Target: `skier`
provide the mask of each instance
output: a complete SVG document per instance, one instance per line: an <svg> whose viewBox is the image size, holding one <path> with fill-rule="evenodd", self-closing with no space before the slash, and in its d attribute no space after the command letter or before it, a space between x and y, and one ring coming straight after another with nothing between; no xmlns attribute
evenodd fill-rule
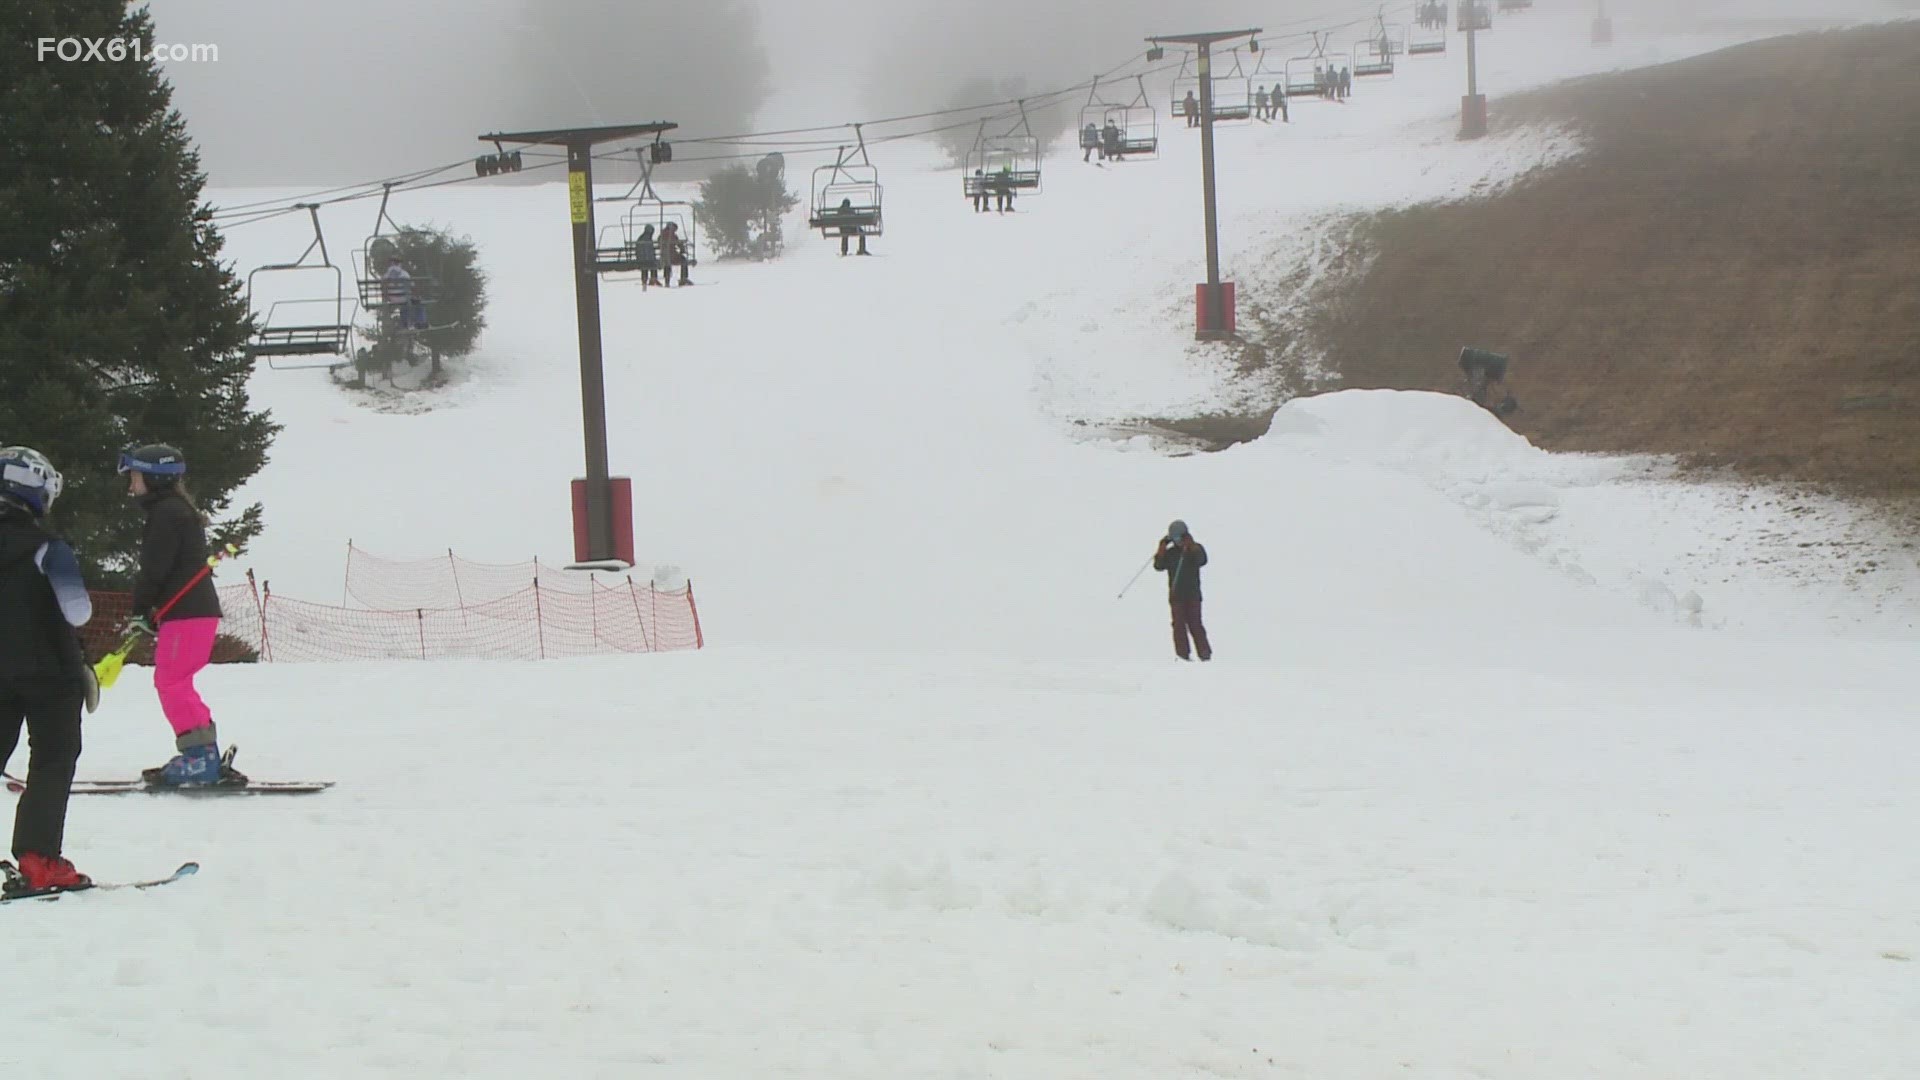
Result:
<svg viewBox="0 0 1920 1080"><path fill-rule="evenodd" d="M71 547L44 528L43 519L64 486L61 476L41 453L21 445L0 449L0 739L0 767L12 757L24 720L31 747L25 787L17 808L11 849L28 890L84 889L93 883L62 855L68 799L81 744L82 705L98 698L75 629L91 620L91 602Z"/></svg>
<svg viewBox="0 0 1920 1080"><path fill-rule="evenodd" d="M1103 161L1107 158L1102 142L1099 128L1089 120L1081 129L1079 142L1083 150L1083 163L1089 162L1093 153L1100 150Z"/></svg>
<svg viewBox="0 0 1920 1080"><path fill-rule="evenodd" d="M834 214L841 222L838 232L840 240L841 256L848 256L848 240L853 237L858 237L858 256L866 256L870 254L867 249L866 235L863 228L857 222L857 214L849 198L844 198Z"/></svg>
<svg viewBox="0 0 1920 1080"><path fill-rule="evenodd" d="M424 305L415 292L412 277L404 267L398 255L389 256L388 265L381 282L382 300L387 306L397 308L399 312L398 318L401 330L428 328Z"/></svg>
<svg viewBox="0 0 1920 1080"><path fill-rule="evenodd" d="M189 588L188 584L206 564L208 552L204 518L185 488L186 461L178 448L153 443L122 454L117 472L129 475L129 491L147 515L128 629L156 636L154 681L162 709L174 732L178 755L162 766L142 771L145 780L159 786L210 785L223 779L216 729L209 709L193 686L193 676L208 664L222 612L211 576L203 576ZM155 627L153 610L179 596Z"/></svg>
<svg viewBox="0 0 1920 1080"><path fill-rule="evenodd" d="M1177 657L1182 661L1190 660L1189 635L1192 640L1192 648L1203 662L1211 660L1212 650L1203 622L1200 568L1207 564L1208 558L1205 548L1194 540L1184 520L1175 520L1169 524L1166 535L1159 542L1153 561L1154 570L1167 572L1174 648Z"/></svg>
<svg viewBox="0 0 1920 1080"><path fill-rule="evenodd" d="M665 280L664 287L673 287L673 271L677 266L680 271L680 286L691 285L689 278L690 256L684 239L678 234L678 222L669 221L662 226L658 241L660 261Z"/></svg>
<svg viewBox="0 0 1920 1080"><path fill-rule="evenodd" d="M1200 115L1199 103L1193 91L1189 90L1181 104L1181 110L1186 119L1189 128L1202 126L1202 119Z"/></svg>
<svg viewBox="0 0 1920 1080"><path fill-rule="evenodd" d="M643 275L642 280L643 292L650 286L660 284L657 241L653 224L646 224L635 240L636 261Z"/></svg>

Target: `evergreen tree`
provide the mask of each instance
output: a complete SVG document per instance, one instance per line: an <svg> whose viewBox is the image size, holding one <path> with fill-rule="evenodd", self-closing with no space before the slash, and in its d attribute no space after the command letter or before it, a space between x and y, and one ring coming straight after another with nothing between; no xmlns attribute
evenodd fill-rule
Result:
<svg viewBox="0 0 1920 1080"><path fill-rule="evenodd" d="M398 308L377 309L383 316L360 328L366 344L355 357L356 384L365 385L369 375L379 373L391 378L392 364L398 360L432 364L425 386L438 386L445 380L441 361L470 355L485 327L486 273L478 266L477 251L471 240L434 227L400 227L393 233L380 236L364 253L365 265L358 270L368 280L378 280L385 272L389 257L398 257L411 276L414 294L424 303L430 328L422 331L403 331L398 328Z"/></svg>
<svg viewBox="0 0 1920 1080"><path fill-rule="evenodd" d="M741 164L718 171L701 183L700 200L695 210L697 222L706 230L708 245L723 258L771 259L777 255L782 242L781 217L800 201L785 188L783 156L775 154L762 159L753 169Z"/></svg>
<svg viewBox="0 0 1920 1080"><path fill-rule="evenodd" d="M8 155L0 184L0 443L32 445L47 454L68 479L52 521L72 539L96 587L122 585L136 555L142 523L114 469L119 451L131 445L164 441L185 451L197 500L215 520L217 542L243 544L263 528L259 504L234 512L232 492L263 466L276 426L265 412L251 411L245 385L251 366L240 349L251 331L238 280L217 260L223 244L200 197L205 181L181 117L171 106L172 89L151 59L61 61L38 53L41 38L139 40L143 57L154 42L146 9L128 10L125 0L39 0L0 5L0 142Z"/></svg>

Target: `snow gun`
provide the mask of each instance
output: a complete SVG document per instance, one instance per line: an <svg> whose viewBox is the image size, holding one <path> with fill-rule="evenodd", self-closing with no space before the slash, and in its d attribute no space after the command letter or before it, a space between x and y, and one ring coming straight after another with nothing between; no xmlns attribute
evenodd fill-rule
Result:
<svg viewBox="0 0 1920 1080"><path fill-rule="evenodd" d="M145 632L140 629L129 632L119 647L96 663L92 669L97 688L90 688L88 704L91 712L97 705L98 689L110 688L117 680L126 659ZM224 558L239 555L238 549L229 543L221 550L208 557L204 566L170 599L155 611L153 618L156 622L204 578L211 573L217 563Z"/></svg>

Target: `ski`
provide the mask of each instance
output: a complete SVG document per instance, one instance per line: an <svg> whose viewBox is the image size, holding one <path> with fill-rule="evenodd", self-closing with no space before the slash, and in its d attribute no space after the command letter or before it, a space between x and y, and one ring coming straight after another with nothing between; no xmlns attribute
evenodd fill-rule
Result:
<svg viewBox="0 0 1920 1080"><path fill-rule="evenodd" d="M237 752L237 746L229 746L221 760L221 779L213 784L183 785L165 785L154 783L144 777L134 780L74 780L69 787L69 795L171 794L195 797L249 796L275 794L310 794L324 791L334 786L334 781L254 781L233 769L232 763ZM4 776L7 790L15 795L25 792L26 782L9 774Z"/></svg>
<svg viewBox="0 0 1920 1080"><path fill-rule="evenodd" d="M250 779L243 782L224 782L208 785L174 786L150 784L143 780L75 780L69 790L71 795L118 795L133 794L174 795L192 798L205 798L311 794L325 791L334 786L335 781L255 781ZM24 782L9 776L5 781L8 792L19 794L25 790Z"/></svg>
<svg viewBox="0 0 1920 1080"><path fill-rule="evenodd" d="M0 890L0 904L23 900L55 900L70 893L109 891L124 889L145 890L178 881L197 873L200 864L191 861L183 864L168 876L144 881L109 883L97 883L77 889L28 890L18 868L9 861L0 861L0 875L4 876L4 888Z"/></svg>

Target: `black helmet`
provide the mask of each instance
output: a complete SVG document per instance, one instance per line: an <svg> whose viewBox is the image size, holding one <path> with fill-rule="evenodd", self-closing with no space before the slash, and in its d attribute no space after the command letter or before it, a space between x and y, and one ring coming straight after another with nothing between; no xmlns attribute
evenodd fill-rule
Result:
<svg viewBox="0 0 1920 1080"><path fill-rule="evenodd" d="M136 472L141 473L150 488L158 489L170 486L186 473L187 467L183 453L177 448L163 444L147 444L121 454L117 471L121 474Z"/></svg>

